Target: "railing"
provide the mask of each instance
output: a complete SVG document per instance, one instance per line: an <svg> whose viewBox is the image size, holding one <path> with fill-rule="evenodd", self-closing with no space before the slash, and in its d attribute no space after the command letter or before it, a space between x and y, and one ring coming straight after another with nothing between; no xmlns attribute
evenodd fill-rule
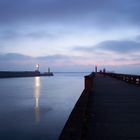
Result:
<svg viewBox="0 0 140 140"><path fill-rule="evenodd" d="M140 86L140 76L138 75L134 75L124 74L110 73L106 73L106 75L110 76L115 78L126 82L129 83L133 84L138 85Z"/></svg>

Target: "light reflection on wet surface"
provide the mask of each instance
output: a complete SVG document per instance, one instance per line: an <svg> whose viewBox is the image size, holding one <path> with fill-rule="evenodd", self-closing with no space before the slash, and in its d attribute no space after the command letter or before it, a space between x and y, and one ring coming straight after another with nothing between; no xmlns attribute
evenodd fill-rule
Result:
<svg viewBox="0 0 140 140"><path fill-rule="evenodd" d="M41 84L40 77L35 77L35 95L34 93L35 101L35 121L38 123L40 120L40 114L39 101L40 96L41 92L40 94L40 88Z"/></svg>
<svg viewBox="0 0 140 140"><path fill-rule="evenodd" d="M0 140L12 140L10 139L19 140L30 140L32 139L37 140L41 139L42 140L56 140L60 133L73 107L75 103L79 97L83 89L83 77L77 77L77 78L69 76L61 77L53 76L55 77L42 77L22 78L0 79L0 136Z"/></svg>

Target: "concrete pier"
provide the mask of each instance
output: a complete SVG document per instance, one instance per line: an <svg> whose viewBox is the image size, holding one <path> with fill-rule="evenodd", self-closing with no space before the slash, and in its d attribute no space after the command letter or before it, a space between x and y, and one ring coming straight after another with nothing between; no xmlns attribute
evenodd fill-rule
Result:
<svg viewBox="0 0 140 140"><path fill-rule="evenodd" d="M61 134L59 138L59 140L80 140L84 138L85 138L86 134L85 134L87 121L86 116L87 112L85 111L87 111L87 107L89 96L91 92L92 87L93 87L92 85L94 77L94 73L91 74L87 76L85 76L85 88L82 93L74 108L69 117L66 124L65 125Z"/></svg>
<svg viewBox="0 0 140 140"><path fill-rule="evenodd" d="M94 81L94 88L91 95L90 96L88 104L88 113L89 117L87 125L88 126L87 133L87 140L97 140L95 139L102 140L133 140L140 139L140 135L139 131L140 129L140 87L132 84L129 84L123 81L117 80L113 78L100 76L101 75L97 75Z"/></svg>
<svg viewBox="0 0 140 140"><path fill-rule="evenodd" d="M76 105L69 118L60 136L59 140L136 140L140 139L140 132L139 134L140 126L140 88L138 78L136 78L136 84L128 81L130 80L125 80L117 78L117 79L107 76L97 74L96 77L92 76L92 81L89 77L85 77L85 89L88 87L87 90L84 90ZM133 78L128 78L131 79Z"/></svg>
<svg viewBox="0 0 140 140"><path fill-rule="evenodd" d="M42 73L38 72L40 71L0 71L0 78L8 78L23 77L28 77L43 76L53 76L53 73L52 72Z"/></svg>

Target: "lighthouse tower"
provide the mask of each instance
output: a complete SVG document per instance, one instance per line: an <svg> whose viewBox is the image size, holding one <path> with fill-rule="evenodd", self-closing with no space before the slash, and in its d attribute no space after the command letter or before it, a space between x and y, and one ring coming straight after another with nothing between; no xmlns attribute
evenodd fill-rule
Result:
<svg viewBox="0 0 140 140"><path fill-rule="evenodd" d="M39 72L39 69L40 65L38 64L36 64L36 70L34 71Z"/></svg>

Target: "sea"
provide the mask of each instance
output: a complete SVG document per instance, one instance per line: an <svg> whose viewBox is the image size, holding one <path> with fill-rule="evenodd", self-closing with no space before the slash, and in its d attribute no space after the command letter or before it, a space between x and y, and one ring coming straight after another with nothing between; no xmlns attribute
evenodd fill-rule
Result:
<svg viewBox="0 0 140 140"><path fill-rule="evenodd" d="M17 140L57 140L74 106L81 94L84 88L84 76L90 73L54 73L54 76L42 77L35 77L13 78L6 78L0 79L0 140L12 140L10 139Z"/></svg>

